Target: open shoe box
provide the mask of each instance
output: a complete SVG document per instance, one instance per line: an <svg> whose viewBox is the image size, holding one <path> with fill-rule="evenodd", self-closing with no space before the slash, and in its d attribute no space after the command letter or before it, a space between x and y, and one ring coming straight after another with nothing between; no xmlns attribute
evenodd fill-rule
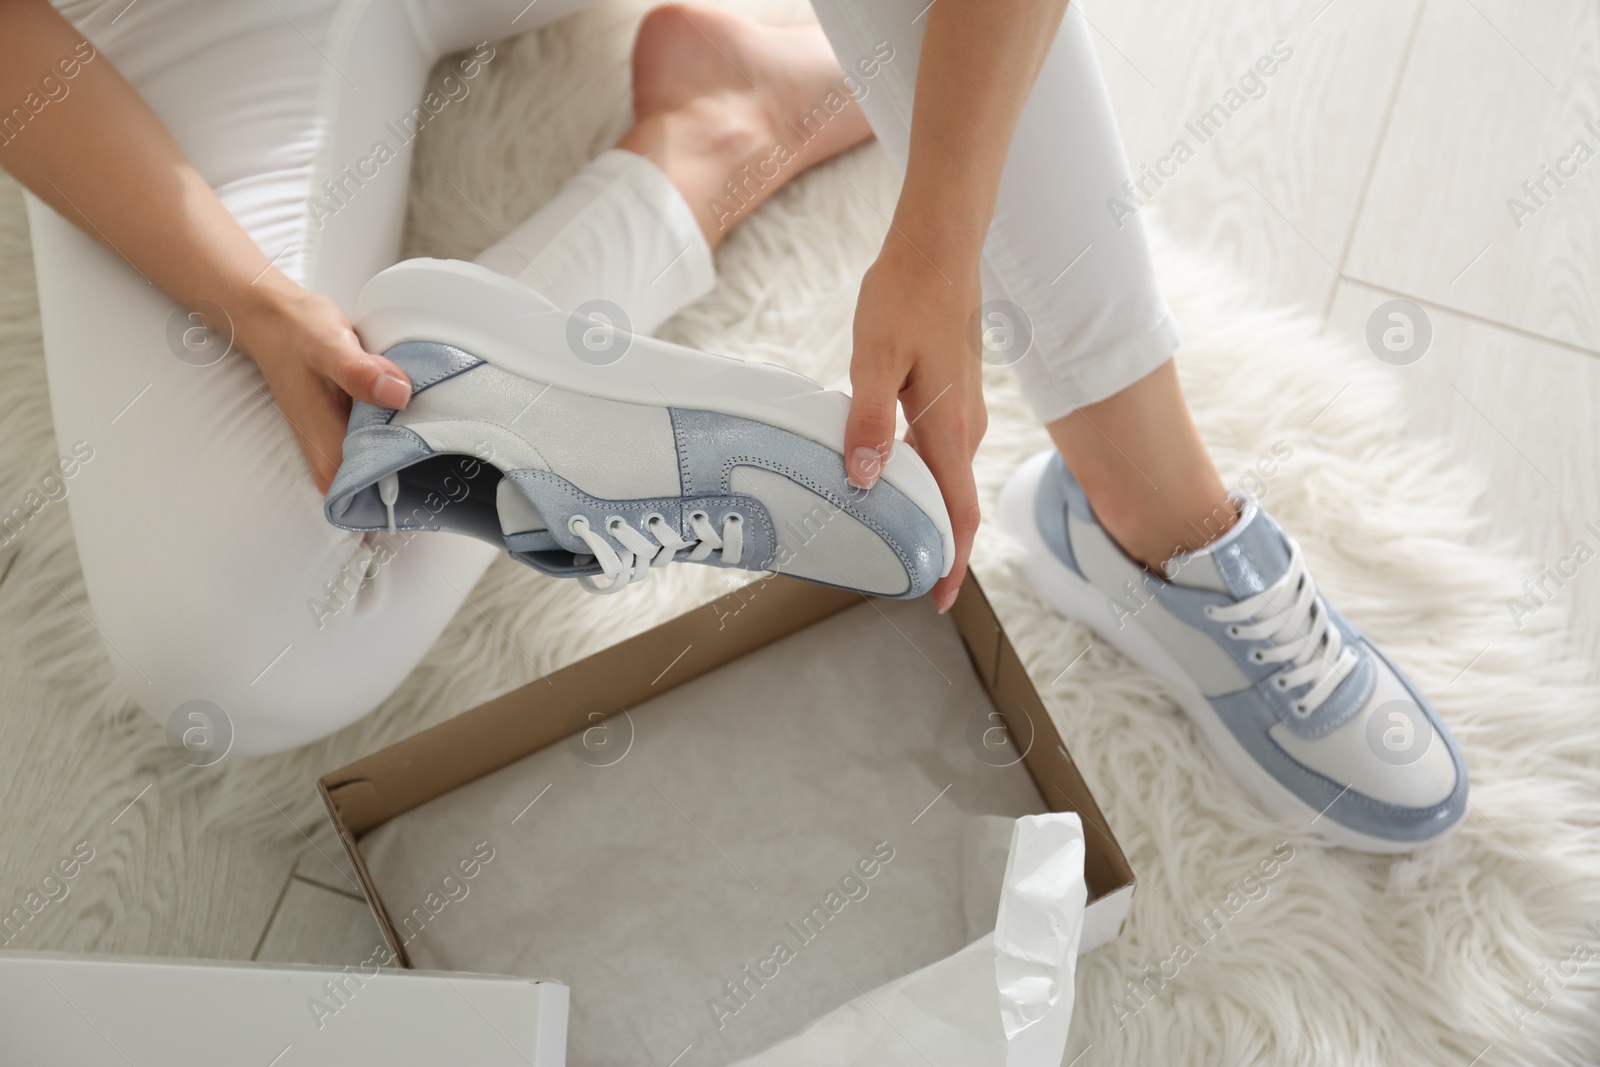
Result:
<svg viewBox="0 0 1600 1067"><path fill-rule="evenodd" d="M461 872L480 873L468 854L473 852L479 826L489 825L480 799L478 816L462 834L460 818L432 824L434 833L454 832L452 845L432 858L413 841L431 825L414 821L436 807L485 793L486 788L520 790L515 796L495 798L496 823L518 823L495 831L504 853L526 839L531 824L557 816L563 789L569 797L574 790L565 785L540 807L541 784L550 773L512 787L504 777L538 760L564 759L571 767L580 763L570 755L576 751L585 765L606 767L612 759L621 760L622 755L604 756L603 744L625 732L628 745L637 738L643 748L650 739L653 709L640 707L648 701L662 699L661 713L683 714L670 705L672 690L694 691L759 661L765 649L770 669L774 654L786 657L760 679L777 676L770 692L759 695L740 724L772 724L764 717L784 699L794 700L798 692L812 687L804 678L782 677L782 668L795 656L817 648L816 640L848 641L852 650L873 646L865 655L875 664L881 658L890 674L895 656L930 668L922 680L931 683L934 672L956 691L964 685L982 708L965 717L965 742L974 751L957 754L989 775L993 766L1015 763L1020 758L1026 779L1016 769L1009 796L1016 798L1016 781L1030 794L1026 809L1006 812L1012 817L1038 811L1076 812L1084 825L1084 880L1088 888L1079 951L1084 953L1117 935L1131 905L1134 875L976 579L970 575L948 620L937 618L928 602L867 601L857 593L827 588L780 576L767 577L324 776L318 786L332 820L361 881L389 949L402 967L418 966L418 946L427 949L421 967L524 974L523 976L573 981L563 968L576 966L571 953L551 956L536 944L522 954L500 952L498 946L531 922L536 925L543 909L552 929L528 936L536 940L592 918L598 924L628 922L643 911L663 911L658 923L683 925L700 902L663 898L657 893L702 894L700 888L684 889L684 882L663 875L662 889L651 886L619 902L596 902L595 907L612 909L597 917L573 910L586 902L539 897L540 885L550 869L582 865L590 852L603 851L608 843L602 836L594 841L581 827L577 832L584 855L553 856L508 879L505 860L496 876L504 884L483 894L489 903L458 907L448 918L476 909L478 948L461 952L448 942L462 926L437 921L418 942L427 913L405 910L425 888L439 884L439 870L449 870L457 852L468 857ZM642 821L656 815L645 808L661 808L669 821L681 817L698 831L698 838L685 828L686 847L719 840L742 859L751 851L729 843L726 829L707 822L704 806L694 806L681 792L690 787L665 776L673 771L713 778L726 771L727 748L720 757L698 745L667 751L669 763L652 766L641 780L648 780L649 790L638 789L623 821L631 821L634 812ZM629 972L637 983L654 962L661 985L692 984L693 961L679 961L683 943L656 954L673 957L664 971L660 960L641 960L638 966L622 957L634 948L634 941L611 945L610 951L619 953L611 970ZM829 662L812 665L817 700L834 708L833 714L851 713L836 707L840 703L837 679L830 675L849 669ZM903 682L874 691L883 704L917 700L932 692L936 704L945 688L918 688L918 678L904 677ZM601 756L573 743L594 729L601 716L629 710L626 728L618 727L616 736L600 725ZM907 921L904 907L892 914L884 905L862 905L858 910L876 908L871 925L921 920L920 897ZM615 1014L646 1011L624 999L606 997L607 1027L616 1029ZM427 870L404 887L393 883L395 863L417 863ZM543 893L586 897L597 895L564 883L543 881ZM814 759L799 776L823 777L836 773L825 750L820 765ZM900 730L900 716L909 724L902 729L915 731L914 714L906 707L891 708L890 731ZM752 889L756 886L721 848L713 844L722 856L706 853L712 867L725 860ZM915 860L903 860L895 874L903 880L930 880L916 873ZM858 924L856 937L833 939L828 952L845 951L869 928ZM922 960L862 984L868 987L922 965ZM736 918L726 918L726 902L716 904L717 925L737 926ZM664 783L699 818L693 820L657 783ZM591 792L587 807L567 814L580 822L585 812L594 812L594 798ZM825 721L813 733L837 732L840 720ZM714 1062L704 1048L684 1064ZM683 1047L684 1038L673 1038L674 1048L666 1049L662 1063ZM928 778L927 798L935 803L938 778ZM777 847L802 850L803 843L787 837ZM579 1011L585 986L575 984L574 1011ZM929 763L929 753L917 749L910 762ZM575 1025L572 1037L581 1053L583 1028ZM920 793L906 814L908 819L925 802ZM731 743L756 744L762 739L748 734ZM1005 722L1006 734L997 735L994 712ZM765 822L771 813L756 813L747 823ZM810 1005L824 1013L839 1002ZM961 793L959 788L945 802L947 810ZM727 868L719 868L729 882L738 882ZM908 758L897 749L886 759ZM618 767L636 766L633 774L643 774L636 764L618 763ZM783 995L804 1001L792 988ZM593 1059L575 1052L575 1063ZM932 649L935 661L916 646ZM748 692L748 674L738 692ZM690 977L670 968L681 964ZM936 813L935 818L950 818L948 811ZM805 888L827 889L821 882ZM730 977L741 978L734 964ZM461 894L469 891L457 878ZM681 764L698 764L686 772ZM932 803L913 822L927 815Z"/></svg>

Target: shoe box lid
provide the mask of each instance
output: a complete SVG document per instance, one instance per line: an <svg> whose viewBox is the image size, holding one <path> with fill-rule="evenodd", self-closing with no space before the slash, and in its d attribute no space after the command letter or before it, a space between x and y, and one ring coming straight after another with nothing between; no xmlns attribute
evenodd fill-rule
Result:
<svg viewBox="0 0 1600 1067"><path fill-rule="evenodd" d="M369 968L271 965L236 962L9 952L0 953L0 1061L11 1067L125 1067L129 1064L161 1064L165 1067L213 1067L217 1064L299 1067L311 1065L462 1063L511 1067L560 1067L564 1064L569 989L560 983L498 976L401 970L374 960Z"/></svg>

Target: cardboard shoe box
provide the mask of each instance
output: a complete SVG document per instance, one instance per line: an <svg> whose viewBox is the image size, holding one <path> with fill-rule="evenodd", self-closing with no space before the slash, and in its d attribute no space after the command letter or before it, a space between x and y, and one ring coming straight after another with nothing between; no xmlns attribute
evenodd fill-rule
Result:
<svg viewBox="0 0 1600 1067"><path fill-rule="evenodd" d="M847 628L853 609L867 607L882 618L883 657L893 649L908 657L894 612L925 611L925 625L954 628L938 664L927 664L941 678L968 684L984 711L965 732L980 761L996 766L1020 761L1037 792L1036 811L1075 811L1084 825L1087 901L1079 952L1088 951L1116 936L1129 911L1134 875L976 579L970 575L948 621L937 619L926 602L871 602L862 595L772 575L322 777L318 789L360 879L389 949L402 967L412 967L417 925L409 921L411 898L386 899L364 844L381 843L373 832L438 800L482 791L487 779L574 737L575 728L594 729L597 708L639 714L630 728L643 737L651 711L640 706L678 688L702 686L776 651L772 646ZM539 901L517 901L522 922L539 915ZM697 761L701 751L677 749L671 757L676 763ZM719 769L709 754L695 773L712 774ZM894 702L893 686L877 690L875 699ZM787 677L788 698L805 685ZM537 977L570 980L568 975L540 971ZM498 970L469 961L473 970ZM442 923L429 936L446 936ZM751 709L758 722L767 708ZM908 683L905 700L919 690ZM452 966L433 959L424 966Z"/></svg>

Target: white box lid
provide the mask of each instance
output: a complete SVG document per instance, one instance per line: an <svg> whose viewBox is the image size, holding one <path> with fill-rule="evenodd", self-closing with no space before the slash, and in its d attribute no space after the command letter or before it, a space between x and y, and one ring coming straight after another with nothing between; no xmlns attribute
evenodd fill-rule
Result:
<svg viewBox="0 0 1600 1067"><path fill-rule="evenodd" d="M561 983L509 977L380 969L376 973L325 967L0 952L0 1059L10 1067L163 1065L167 1067L212 1067L222 1063L278 1067L315 1065L457 1063L514 1067L564 1067L569 989Z"/></svg>

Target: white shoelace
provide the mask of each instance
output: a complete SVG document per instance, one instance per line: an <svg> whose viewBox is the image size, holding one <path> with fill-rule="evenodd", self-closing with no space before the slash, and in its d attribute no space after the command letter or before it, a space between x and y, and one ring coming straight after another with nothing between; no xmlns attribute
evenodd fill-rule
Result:
<svg viewBox="0 0 1600 1067"><path fill-rule="evenodd" d="M607 540L592 529L584 516L574 515L568 523L569 530L584 541L601 567L606 580L603 584L593 576L581 576L580 583L589 591L600 594L610 594L647 577L651 568L675 562L678 552L689 548L688 561L703 561L714 551L719 551L722 563L736 565L741 561L743 546L742 518L736 511L724 515L720 532L712 525L707 513L697 511L690 514L690 523L695 539L685 541L661 515L650 515L644 522L649 538L620 517L607 518L606 532L626 549L619 554Z"/></svg>
<svg viewBox="0 0 1600 1067"><path fill-rule="evenodd" d="M1299 545L1291 540L1291 555L1286 573L1270 587L1229 607L1210 605L1204 610L1208 618L1229 623L1228 636L1239 641L1273 640L1272 647L1251 652L1252 661L1258 663L1288 663L1293 665L1275 676L1274 684L1281 692L1307 684L1312 686L1293 706L1296 714L1303 717L1315 711L1358 664L1355 650L1345 647L1339 630L1331 624L1326 606L1317 595L1315 585L1305 565Z"/></svg>
<svg viewBox="0 0 1600 1067"><path fill-rule="evenodd" d="M389 533L393 534L397 532L395 513L395 505L398 499L399 487L398 473L390 473L380 478L377 484L380 500L385 505Z"/></svg>

